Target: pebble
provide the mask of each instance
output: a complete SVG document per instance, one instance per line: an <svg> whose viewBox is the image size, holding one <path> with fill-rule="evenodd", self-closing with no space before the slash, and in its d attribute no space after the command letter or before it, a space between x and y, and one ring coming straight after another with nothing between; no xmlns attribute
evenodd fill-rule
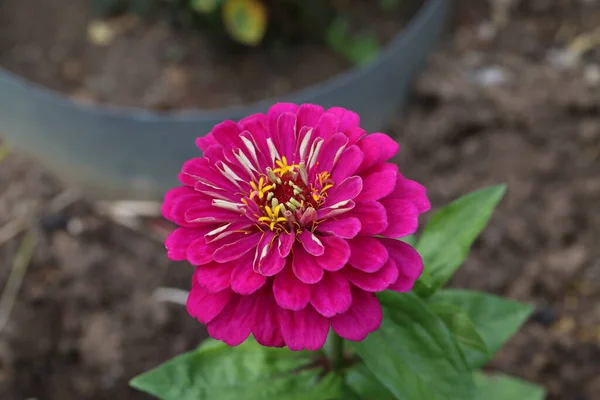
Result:
<svg viewBox="0 0 600 400"><path fill-rule="evenodd" d="M596 86L600 84L600 66L596 64L590 64L585 67L583 73L584 82L590 86Z"/></svg>
<svg viewBox="0 0 600 400"><path fill-rule="evenodd" d="M500 85L505 83L509 81L510 79L509 73L503 68L498 66L489 66L473 71L471 80L475 84L486 87L491 87Z"/></svg>
<svg viewBox="0 0 600 400"><path fill-rule="evenodd" d="M549 327L558 320L558 317L553 309L543 309L541 310L536 310L530 319L532 322L537 323L545 327Z"/></svg>

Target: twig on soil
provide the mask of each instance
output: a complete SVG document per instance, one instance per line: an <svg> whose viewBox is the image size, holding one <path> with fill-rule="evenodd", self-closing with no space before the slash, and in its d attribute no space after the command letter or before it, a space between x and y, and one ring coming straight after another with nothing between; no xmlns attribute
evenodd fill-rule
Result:
<svg viewBox="0 0 600 400"><path fill-rule="evenodd" d="M6 159L10 152L10 149L8 145L3 143L0 143L0 163Z"/></svg>
<svg viewBox="0 0 600 400"><path fill-rule="evenodd" d="M181 305L186 305L187 299L189 292L185 290L174 288L158 287L153 293L152 298L157 301L162 302L168 302Z"/></svg>
<svg viewBox="0 0 600 400"><path fill-rule="evenodd" d="M95 207L99 214L109 219L115 223L123 226L151 239L162 243L165 239L154 234L142 223L141 218L148 217L152 218L161 216L161 203L153 201L127 201L123 200L110 202L102 201L95 204Z"/></svg>
<svg viewBox="0 0 600 400"><path fill-rule="evenodd" d="M24 216L18 217L12 220L0 227L0 245L7 242L27 229L27 227L32 225L32 218L39 214L40 210L37 209ZM76 191L72 189L67 189L56 196L51 200L48 207L48 211L55 213L60 211L69 206L79 199L80 199L80 194Z"/></svg>
<svg viewBox="0 0 600 400"><path fill-rule="evenodd" d="M600 43L600 28L596 28L596 29L590 32L581 34L577 36L571 41L567 47L567 51L572 54L578 58L597 47Z"/></svg>
<svg viewBox="0 0 600 400"><path fill-rule="evenodd" d="M29 224L29 217L21 217L12 220L7 223L0 228L0 245L10 240L18 235L26 229Z"/></svg>
<svg viewBox="0 0 600 400"><path fill-rule="evenodd" d="M34 252L36 243L36 234L32 228L24 236L18 251L13 262L8 280L0 298L0 332L3 330L8 320L24 278Z"/></svg>

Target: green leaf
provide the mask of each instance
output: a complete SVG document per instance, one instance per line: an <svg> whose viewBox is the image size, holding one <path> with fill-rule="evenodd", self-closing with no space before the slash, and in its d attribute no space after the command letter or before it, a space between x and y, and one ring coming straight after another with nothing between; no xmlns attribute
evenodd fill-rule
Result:
<svg viewBox="0 0 600 400"><path fill-rule="evenodd" d="M490 354L492 356L516 333L522 324L526 321L533 311L533 306L489 294L474 291L454 289L443 289L431 298L431 302L440 302L453 304L461 308L473 323L485 343ZM473 368L481 367L485 361L471 364Z"/></svg>
<svg viewBox="0 0 600 400"><path fill-rule="evenodd" d="M326 32L325 39L330 48L353 64L360 64L365 63L373 59L380 51L381 47L377 36L369 32L364 32L352 35L350 31L351 22L347 17L340 15L331 23Z"/></svg>
<svg viewBox="0 0 600 400"><path fill-rule="evenodd" d="M321 379L323 368L310 368L314 361L304 353L295 353L285 349L264 348L253 340L248 340L238 347L230 347L214 341L209 342L195 350L177 357L135 378L130 382L131 386L164 400L202 400L206 399L233 400L245 399L250 400L269 400L275 398L285 400L330 400L340 395L342 381L340 377L331 373Z"/></svg>
<svg viewBox="0 0 600 400"><path fill-rule="evenodd" d="M475 373L475 381L477 386L478 400L543 400L545 397L545 391L543 388L516 378L500 374L487 375L482 373Z"/></svg>
<svg viewBox="0 0 600 400"><path fill-rule="evenodd" d="M396 399L392 393L382 385L368 368L364 364L360 363L347 370L346 375L346 383L353 393L361 399L386 400L394 400Z"/></svg>
<svg viewBox="0 0 600 400"><path fill-rule="evenodd" d="M503 196L505 189L505 185L498 185L473 192L462 197L436 212L425 227L416 247L423 259L425 268L431 275L433 283L432 289L435 290L444 285L453 275L466 258L473 243L488 222L495 208ZM420 295L430 296L433 292L425 293L419 292Z"/></svg>
<svg viewBox="0 0 600 400"><path fill-rule="evenodd" d="M379 330L369 335L364 341L350 343L372 373L398 400L468 400L474 397L474 385L471 372L453 336L444 323L425 302L412 293L404 293L382 292L379 297L384 307L384 320Z"/></svg>
<svg viewBox="0 0 600 400"><path fill-rule="evenodd" d="M223 8L223 18L226 29L231 37L240 43L252 46L258 45L264 36L267 26L267 12L264 4L259 0L225 0Z"/></svg>
<svg viewBox="0 0 600 400"><path fill-rule="evenodd" d="M474 324L466 313L459 307L453 304L437 303L432 303L431 307L434 311L444 322L448 328L454 335L469 365L481 365L488 361L490 357L486 344L478 332Z"/></svg>
<svg viewBox="0 0 600 400"><path fill-rule="evenodd" d="M190 7L195 11L199 12L200 13L209 13L215 10L219 5L221 1L222 0L189 0Z"/></svg>
<svg viewBox="0 0 600 400"><path fill-rule="evenodd" d="M380 52L381 48L379 40L375 34L368 32L364 32L350 37L344 54L347 59L354 64L358 65L367 63L375 58Z"/></svg>

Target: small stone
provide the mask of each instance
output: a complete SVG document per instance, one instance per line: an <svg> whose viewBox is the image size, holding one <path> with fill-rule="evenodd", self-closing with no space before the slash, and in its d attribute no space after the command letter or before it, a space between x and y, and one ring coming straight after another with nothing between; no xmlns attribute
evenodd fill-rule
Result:
<svg viewBox="0 0 600 400"><path fill-rule="evenodd" d="M64 212L58 212L56 213L42 215L39 220L39 223L42 230L48 233L50 233L66 229L69 221L69 216Z"/></svg>
<svg viewBox="0 0 600 400"><path fill-rule="evenodd" d="M590 86L597 86L600 82L600 67L596 64L590 64L585 67L583 72L584 82Z"/></svg>
<svg viewBox="0 0 600 400"><path fill-rule="evenodd" d="M96 20L89 23L87 32L88 40L93 44L99 46L107 46L113 42L117 34L116 30L108 23L105 21L100 20Z"/></svg>
<svg viewBox="0 0 600 400"><path fill-rule="evenodd" d="M579 55L573 52L563 49L551 49L547 54L547 60L550 65L556 68L561 69L570 69L576 67L580 63L580 59Z"/></svg>
<svg viewBox="0 0 600 400"><path fill-rule="evenodd" d="M559 319L555 312L551 309L544 309L535 311L531 317L531 321L539 324L545 327L549 327Z"/></svg>
<svg viewBox="0 0 600 400"><path fill-rule="evenodd" d="M488 87L497 86L506 83L510 79L508 73L502 67L496 66L488 66L474 71L472 77L472 81L476 84L481 86Z"/></svg>

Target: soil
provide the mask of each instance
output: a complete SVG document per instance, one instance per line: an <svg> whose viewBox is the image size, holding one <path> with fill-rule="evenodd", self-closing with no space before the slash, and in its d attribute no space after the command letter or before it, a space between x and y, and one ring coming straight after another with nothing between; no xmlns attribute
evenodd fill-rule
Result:
<svg viewBox="0 0 600 400"><path fill-rule="evenodd" d="M352 67L345 59L335 54L327 46L306 40L290 48L247 48L233 45L206 33L174 27L167 18L155 20L143 19L130 15L102 20L103 34L100 42L89 35L89 31L98 21L88 0L36 0L36 7L23 0L4 0L0 9L0 65L30 80L67 94L76 101L86 103L101 103L116 106L133 106L166 111L193 108L207 109L239 105L275 96L279 96L324 80ZM348 11L355 30L359 32L363 30L375 34L381 43L385 43L394 36L422 1L411 0L392 12L387 12L367 1L353 0Z"/></svg>
<svg viewBox="0 0 600 400"><path fill-rule="evenodd" d="M581 34L592 32L600 12L600 1L518 1L505 26L493 35L485 2L462 0L458 5L452 32L416 82L412 101L404 114L397 117L388 130L403 144L398 161L404 174L425 184L436 209L468 191L504 181L509 191L451 285L484 290L532 303L538 311L498 355L489 367L539 383L549 389L549 400L595 400L600 389L600 202L600 54L595 46L579 60L556 56ZM158 238L165 233L161 226L148 225L154 229L130 230L101 215L89 201L78 201L58 213L48 213L63 188L38 165L13 152L0 165L0 238L7 223L23 216L35 218L38 243L8 324L0 333L0 398L4 400L147 399L125 386L130 377L196 345L206 334L181 306L158 302L151 296L158 286L188 288L191 267L168 262ZM0 244L0 285L4 285L19 245L21 235Z"/></svg>

